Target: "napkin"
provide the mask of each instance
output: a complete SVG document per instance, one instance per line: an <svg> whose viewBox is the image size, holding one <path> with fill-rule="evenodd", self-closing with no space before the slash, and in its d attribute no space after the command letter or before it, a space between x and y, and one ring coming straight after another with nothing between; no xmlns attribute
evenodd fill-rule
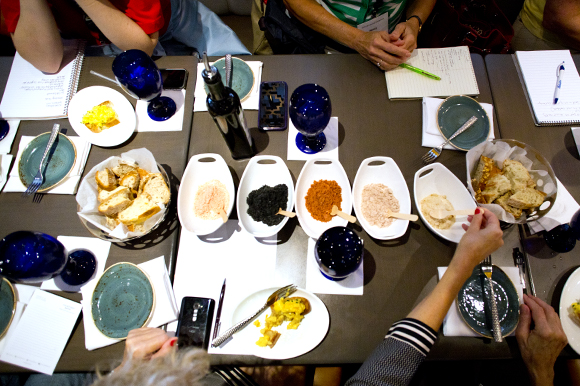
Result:
<svg viewBox="0 0 580 386"><path fill-rule="evenodd" d="M306 290L316 293L343 295L363 295L364 274L363 261L356 271L345 279L340 281L332 281L323 276L315 259L314 253L315 245L315 240L309 237L308 242L307 262L306 273Z"/></svg>
<svg viewBox="0 0 580 386"><path fill-rule="evenodd" d="M29 302L31 297L34 292L39 287L19 284L12 284L14 288L17 300L15 313L14 314L13 319L6 333L0 340L0 354L3 351L6 344L9 340L17 325L24 310Z"/></svg>
<svg viewBox="0 0 580 386"><path fill-rule="evenodd" d="M20 120L7 120L9 125L10 129L7 135L4 139L0 140L0 154L6 154L10 153L12 144L16 135L19 126Z"/></svg>
<svg viewBox="0 0 580 386"><path fill-rule="evenodd" d="M241 103L244 110L259 110L259 90L261 82L262 71L263 63L259 61L245 61L254 73L254 80L253 87L248 98ZM201 74L204 67L204 63L198 63L197 72L197 78L194 96L195 97L194 104L194 112L203 111L207 111L206 101L207 95L204 86L205 84ZM225 83L225 78L221 80Z"/></svg>
<svg viewBox="0 0 580 386"><path fill-rule="evenodd" d="M478 337L482 337L470 329L461 316L459 312L456 300L454 300L443 322L443 334L446 336L457 336ZM515 286L520 302L520 304L523 303L523 291L520 279L518 267L500 267L506 274ZM447 267L438 267L438 275L440 280L447 269Z"/></svg>
<svg viewBox="0 0 580 386"><path fill-rule="evenodd" d="M441 134L438 128L437 121L437 110L444 99L425 97L423 99L423 109L422 146L430 148L436 147L442 144L446 140ZM488 139L494 139L493 112L493 105L486 103L480 103L483 108L486 112L490 121L490 134ZM449 144L443 147L444 149L457 150L458 149Z"/></svg>
<svg viewBox="0 0 580 386"><path fill-rule="evenodd" d="M323 132L327 138L327 143L324 149L318 153L314 154L307 154L298 149L295 142L296 136L299 133L293 124L291 120L289 120L287 160L308 160L314 158L327 158L339 160L339 156L338 149L339 145L338 130L338 117L331 117L328 125Z"/></svg>
<svg viewBox="0 0 580 386"><path fill-rule="evenodd" d="M557 181L557 196L552 209L543 217L535 221L531 221L527 223L530 229L530 233L533 234L544 230L549 231L559 225L569 223L572 217L580 207L580 206L571 195L558 178Z"/></svg>
<svg viewBox="0 0 580 386"><path fill-rule="evenodd" d="M76 149L76 161L69 175L57 186L45 193L58 194L76 194L78 184L80 180L90 151L91 145L89 142L77 136L69 136L68 138L72 141ZM18 167L22 153L30 141L36 137L22 135L17 156L13 166L7 183L4 190L6 192L23 192L27 189L20 180Z"/></svg>
<svg viewBox="0 0 580 386"><path fill-rule="evenodd" d="M177 109L174 115L165 121L155 121L150 118L147 112L148 101L138 100L136 105L137 125L136 131L140 132L153 131L182 131L183 125L184 109L185 111L184 103L186 91L185 89L181 90L163 90L162 96L170 97L176 104Z"/></svg>
<svg viewBox="0 0 580 386"><path fill-rule="evenodd" d="M7 180L8 175L13 157L13 155L7 154L0 154L0 190L1 192Z"/></svg>
<svg viewBox="0 0 580 386"><path fill-rule="evenodd" d="M145 271L151 280L155 295L155 302L152 316L146 327L157 327L176 320L178 315L174 295L172 291L166 266L164 256L161 256L147 262L137 265ZM84 326L85 338L85 347L90 351L116 343L124 339L115 339L107 337L98 330L92 318L91 307L91 300L93 291L96 284L91 286L86 285L81 288Z"/></svg>
<svg viewBox="0 0 580 386"><path fill-rule="evenodd" d="M97 261L96 270L92 277L88 282L78 286L71 286L67 284L58 276L52 279L43 281L40 288L44 290L57 290L69 292L80 292L81 287L86 285L94 287L98 279L102 274L104 270L111 245L111 242L91 237L58 236L57 240L63 244L67 252L68 253L76 249L85 249L91 251L94 255Z"/></svg>

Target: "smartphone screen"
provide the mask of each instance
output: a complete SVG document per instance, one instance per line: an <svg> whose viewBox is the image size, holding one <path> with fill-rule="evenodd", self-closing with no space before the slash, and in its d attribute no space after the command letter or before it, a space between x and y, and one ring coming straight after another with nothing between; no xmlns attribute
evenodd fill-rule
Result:
<svg viewBox="0 0 580 386"><path fill-rule="evenodd" d="M160 69L161 74L163 82L163 88L169 90L174 90L181 89L185 88L187 81L188 75L188 71L185 69Z"/></svg>
<svg viewBox="0 0 580 386"><path fill-rule="evenodd" d="M288 119L287 114L288 110L287 103L287 84L282 81L277 81L275 82L262 82L260 86L260 94L259 117L258 127L261 130L267 131L272 130L285 130L287 127Z"/></svg>

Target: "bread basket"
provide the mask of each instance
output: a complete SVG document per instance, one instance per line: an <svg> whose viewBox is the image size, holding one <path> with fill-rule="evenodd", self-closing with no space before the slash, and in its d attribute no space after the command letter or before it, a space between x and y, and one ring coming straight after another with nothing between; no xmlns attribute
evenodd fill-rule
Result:
<svg viewBox="0 0 580 386"><path fill-rule="evenodd" d="M526 168L537 185L536 189L546 194L544 201L540 207L530 213L524 212L521 217L517 219L511 214L506 212L502 207L497 204L478 204L482 207L491 211L498 216L499 220L509 223L524 223L537 220L547 214L553 206L557 196L557 179L550 164L543 155L529 145L513 139L497 139L490 141L486 141L473 148L466 153L467 178L468 189L475 200L475 193L471 181L477 167L479 160L482 155L493 159L500 168L504 160L508 159L520 161Z"/></svg>

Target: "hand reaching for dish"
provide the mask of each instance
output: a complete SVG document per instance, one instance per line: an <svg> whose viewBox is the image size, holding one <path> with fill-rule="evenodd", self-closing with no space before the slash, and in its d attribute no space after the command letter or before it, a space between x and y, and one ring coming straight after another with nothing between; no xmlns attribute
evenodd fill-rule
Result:
<svg viewBox="0 0 580 386"><path fill-rule="evenodd" d="M156 328L145 327L131 330L128 335L125 344L125 348L123 361L119 367L121 367L129 360L147 360L163 356L172 351L177 339L178 338L170 338L163 330Z"/></svg>

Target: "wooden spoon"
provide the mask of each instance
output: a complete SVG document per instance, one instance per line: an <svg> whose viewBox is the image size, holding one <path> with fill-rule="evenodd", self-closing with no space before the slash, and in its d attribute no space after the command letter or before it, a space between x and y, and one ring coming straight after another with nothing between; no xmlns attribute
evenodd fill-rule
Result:
<svg viewBox="0 0 580 386"><path fill-rule="evenodd" d="M342 218L352 223L354 223L357 221L355 217L344 212L340 211L336 205L333 205L332 209L330 214L334 216L335 215L337 215Z"/></svg>
<svg viewBox="0 0 580 386"><path fill-rule="evenodd" d="M281 215L292 218L295 217L296 213L283 210L280 208L278 212L275 214Z"/></svg>
<svg viewBox="0 0 580 386"><path fill-rule="evenodd" d="M476 209L456 210L434 209L429 212L430 216L436 219L443 219L451 215L458 216L474 215Z"/></svg>
<svg viewBox="0 0 580 386"><path fill-rule="evenodd" d="M416 221L418 220L418 216L413 214L408 214L396 212L392 212L390 209L386 209L387 215L389 217L399 218L400 219L412 221Z"/></svg>
<svg viewBox="0 0 580 386"><path fill-rule="evenodd" d="M219 213L222 219L223 223L226 223L228 221L228 217L224 210L221 208L220 207Z"/></svg>

